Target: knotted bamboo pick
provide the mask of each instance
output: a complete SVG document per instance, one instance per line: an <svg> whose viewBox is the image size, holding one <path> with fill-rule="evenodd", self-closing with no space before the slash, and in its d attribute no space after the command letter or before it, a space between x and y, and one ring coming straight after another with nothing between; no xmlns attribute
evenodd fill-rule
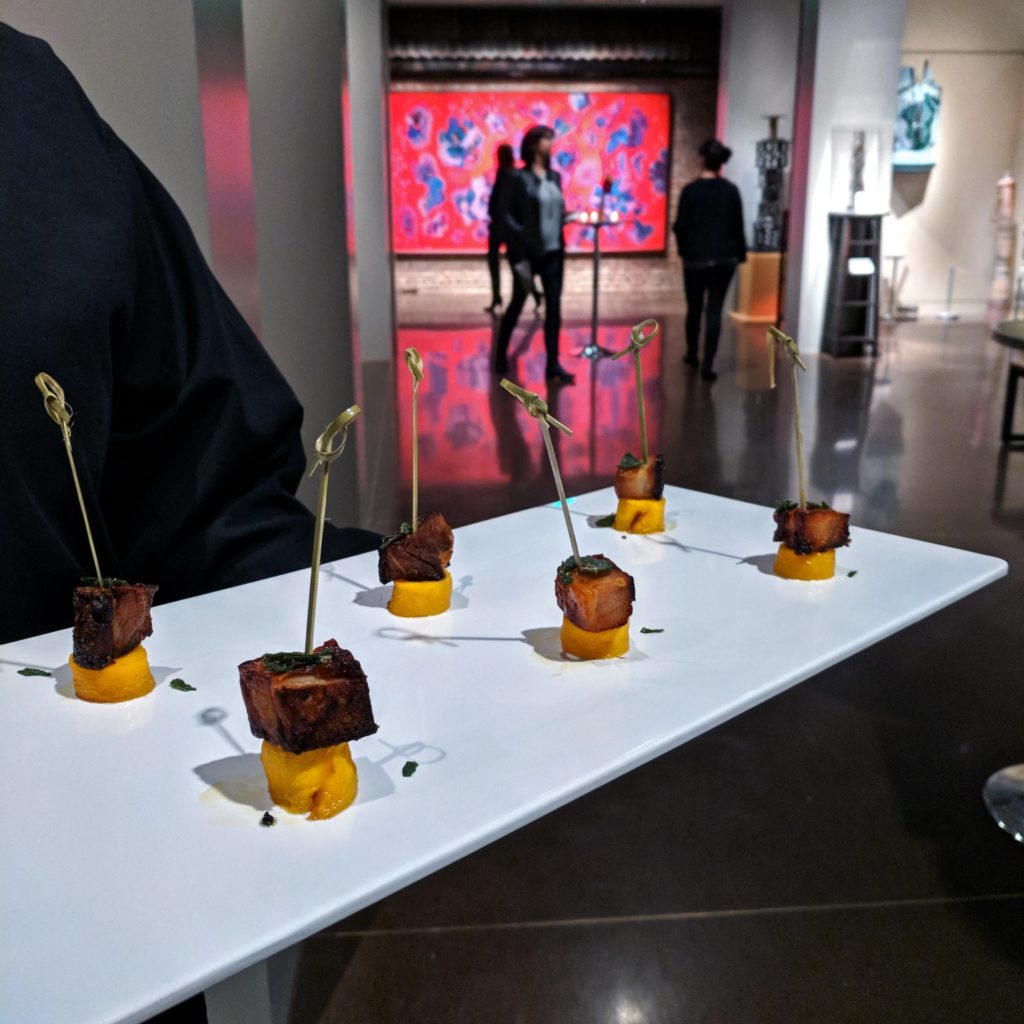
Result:
<svg viewBox="0 0 1024 1024"><path fill-rule="evenodd" d="M801 511L806 510L806 481L803 450L803 439L800 416L798 367L806 372L807 368L802 360L795 340L771 325L768 329L769 379L771 389L776 388L775 371L775 345L779 346L792 365L793 379L793 417L799 485L799 506Z"/></svg>
<svg viewBox="0 0 1024 1024"><path fill-rule="evenodd" d="M424 367L422 358L417 349L411 347L406 349L404 355L406 364L413 377L412 410L412 511L411 527L412 532L416 532L418 525L418 474L419 470L418 447L418 391L419 385L424 378Z"/></svg>
<svg viewBox="0 0 1024 1024"><path fill-rule="evenodd" d="M66 403L64 391L54 378L47 373L39 372L33 380L44 398L44 406L47 413L60 427L84 524L93 561L98 586L103 586L103 578L79 480L73 455L70 434L70 428L73 416L73 409Z"/></svg>
<svg viewBox="0 0 1024 1024"><path fill-rule="evenodd" d="M312 653L319 575L325 519L330 465L341 455L346 446L348 426L362 413L359 405L353 405L342 413L329 424L315 442L315 456L309 472L310 477L319 469L321 470L312 556L306 631L305 654ZM340 441L336 447L331 446L340 433Z"/></svg>
<svg viewBox="0 0 1024 1024"><path fill-rule="evenodd" d="M641 456L645 464L649 457L649 453L640 354L641 350L659 334L660 326L655 319L647 319L631 328L631 343L623 350L612 355L612 359L618 359L630 353L634 355L638 413L640 422L641 444Z"/></svg>
<svg viewBox="0 0 1024 1024"><path fill-rule="evenodd" d="M582 565L579 550L568 507L564 488L556 456L550 434L550 427L554 427L570 437L574 434L571 429L557 420L548 413L548 404L535 393L526 390L507 379L500 380L501 387L520 401L530 415L537 419L540 426L559 497L575 563L578 570Z"/></svg>

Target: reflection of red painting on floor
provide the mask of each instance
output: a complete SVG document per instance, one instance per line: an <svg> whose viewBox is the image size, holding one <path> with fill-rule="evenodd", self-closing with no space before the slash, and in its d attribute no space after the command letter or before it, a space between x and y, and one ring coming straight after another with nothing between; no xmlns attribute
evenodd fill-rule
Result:
<svg viewBox="0 0 1024 1024"><path fill-rule="evenodd" d="M455 484L509 481L549 472L538 427L516 400L498 387L498 379L492 372L492 329L485 327L439 329L399 328L398 351L415 346L423 356L427 376L419 390L420 471L423 484L445 481ZM624 451L640 449L633 360L601 359L596 365L574 355L590 341L590 325L567 326L562 333L563 362L577 375L577 385L548 391L544 380L545 358L540 320L515 332L510 353L510 379L547 398L551 414L574 430L572 439L553 433L557 440L560 465L566 478L606 473L610 479ZM645 347L643 358L647 419L652 445L656 447L660 408L661 337ZM399 361L397 379L402 480L411 480L411 376ZM629 323L600 327L599 345L618 351L629 343Z"/></svg>

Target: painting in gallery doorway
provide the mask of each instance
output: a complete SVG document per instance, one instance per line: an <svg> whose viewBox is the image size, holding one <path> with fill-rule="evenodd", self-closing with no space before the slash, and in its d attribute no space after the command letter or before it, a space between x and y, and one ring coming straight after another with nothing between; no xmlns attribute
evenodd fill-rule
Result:
<svg viewBox="0 0 1024 1024"><path fill-rule="evenodd" d="M620 92L395 91L390 94L392 244L397 255L478 253L486 251L488 230L487 203L496 169L496 151L499 143L511 143L518 157L522 135L532 125L545 124L554 130L552 167L560 174L567 212L590 210L599 206L601 183L607 174L613 180L605 211L618 216L619 224L602 229L601 246L604 252L663 252L666 244L667 227L671 102L668 93ZM593 243L593 228L571 222L566 227L567 250L589 252Z"/></svg>

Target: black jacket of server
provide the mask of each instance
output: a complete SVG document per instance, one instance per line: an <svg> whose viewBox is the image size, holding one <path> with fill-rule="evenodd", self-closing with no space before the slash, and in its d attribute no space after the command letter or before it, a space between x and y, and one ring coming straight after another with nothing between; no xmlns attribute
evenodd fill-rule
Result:
<svg viewBox="0 0 1024 1024"><path fill-rule="evenodd" d="M698 178L684 187L681 192L676 220L673 225L679 255L687 266L693 268L706 267L744 262L747 254L744 231L742 204L738 189L732 182L720 177L710 178Z"/></svg>
<svg viewBox="0 0 1024 1024"><path fill-rule="evenodd" d="M299 434L303 411L292 391L210 272L182 214L160 183L97 114L73 77L45 43L0 24L0 464L0 532L5 550L0 604L0 642L72 624L72 589L93 567L58 426L46 414L33 378L45 369L61 384L74 411L72 444L102 568L106 574L158 585L165 601L309 565L314 520L294 495L306 461ZM324 543L325 560L375 546L373 534L329 528Z"/></svg>

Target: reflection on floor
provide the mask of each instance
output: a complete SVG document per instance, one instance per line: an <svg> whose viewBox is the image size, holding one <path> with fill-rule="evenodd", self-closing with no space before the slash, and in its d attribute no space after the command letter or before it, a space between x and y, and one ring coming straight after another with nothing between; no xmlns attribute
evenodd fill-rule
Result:
<svg viewBox="0 0 1024 1024"><path fill-rule="evenodd" d="M989 820L979 795L988 773L1024 759L1021 707L1024 587L1014 568L1024 555L1024 453L1001 453L997 439L1006 357L979 326L902 325L886 337L878 361L811 356L801 393L812 495L853 513L856 524L999 555L1011 563L1010 577L322 933L305 944L292 1024L368 1024L395 1021L651 1024L714 1022L1018 1021L1024 1000L1024 851ZM600 344L621 349L629 323L654 314L664 326L663 343L644 358L653 446L666 453L668 482L765 504L796 493L787 379L770 393L761 330L726 331L716 384L708 387L682 366L680 308L611 309ZM490 328L464 311L422 306L406 311L400 343L420 346L431 369L430 397L424 402L424 508L440 508L457 525L555 498L536 429L496 387L488 371ZM570 492L605 486L622 451L637 444L629 360L590 365L569 353L589 340L584 309L571 310L562 350L580 382L550 397L577 435L559 441ZM513 377L542 389L540 332L525 322ZM376 485L407 509L405 489L380 479ZM403 479L408 477L408 422L401 412ZM800 643L799 621L787 642Z"/></svg>

